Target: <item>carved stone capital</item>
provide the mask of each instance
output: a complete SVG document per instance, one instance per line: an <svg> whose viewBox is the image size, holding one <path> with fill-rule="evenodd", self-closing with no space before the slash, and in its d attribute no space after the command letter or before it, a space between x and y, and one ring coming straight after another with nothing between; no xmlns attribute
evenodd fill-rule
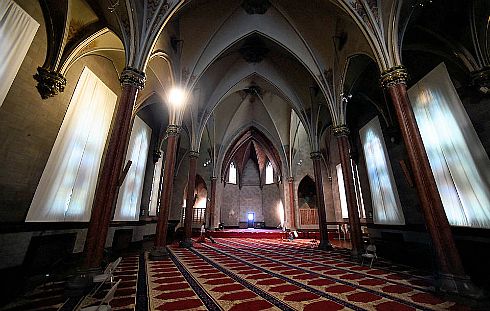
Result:
<svg viewBox="0 0 490 311"><path fill-rule="evenodd" d="M42 67L38 67L37 70L38 71L33 77L38 83L36 87L42 98L43 99L47 99L47 98L55 96L60 93L63 92L66 85L66 80L60 73L46 69Z"/></svg>
<svg viewBox="0 0 490 311"><path fill-rule="evenodd" d="M313 160L317 159L321 159L322 156L321 152L317 151L313 152L310 153L310 158Z"/></svg>
<svg viewBox="0 0 490 311"><path fill-rule="evenodd" d="M211 176L211 181L213 181L214 179L214 181L218 179L218 177L216 176Z"/></svg>
<svg viewBox="0 0 490 311"><path fill-rule="evenodd" d="M128 67L127 67L122 71L121 75L120 80L121 85L128 85L137 87L139 90L143 89L145 85L146 79L145 73L136 69Z"/></svg>
<svg viewBox="0 0 490 311"><path fill-rule="evenodd" d="M484 93L488 93L490 88L490 67L484 67L483 69L476 71L472 72L471 75L472 84L477 87L480 91Z"/></svg>
<svg viewBox="0 0 490 311"><path fill-rule="evenodd" d="M406 83L408 79L408 73L406 69L403 65L398 65L400 66L395 66L386 70L386 71L382 72L381 75L380 82L383 88L387 88L398 84L406 84Z"/></svg>
<svg viewBox="0 0 490 311"><path fill-rule="evenodd" d="M189 158L197 158L195 159L199 158L199 152L195 151L190 151L189 154Z"/></svg>
<svg viewBox="0 0 490 311"><path fill-rule="evenodd" d="M347 136L350 134L350 130L349 129L346 125L341 125L333 127L333 132L334 136L338 137Z"/></svg>
<svg viewBox="0 0 490 311"><path fill-rule="evenodd" d="M288 177L288 181L289 183L293 183L294 181L294 177Z"/></svg>
<svg viewBox="0 0 490 311"><path fill-rule="evenodd" d="M167 126L166 133L167 136L176 136L180 134L181 127L177 125L175 125L171 124Z"/></svg>

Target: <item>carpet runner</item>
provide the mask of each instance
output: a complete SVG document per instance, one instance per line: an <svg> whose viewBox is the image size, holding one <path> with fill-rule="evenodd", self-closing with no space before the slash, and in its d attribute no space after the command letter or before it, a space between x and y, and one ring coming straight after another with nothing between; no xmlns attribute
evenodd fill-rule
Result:
<svg viewBox="0 0 490 311"><path fill-rule="evenodd" d="M471 310L468 308L440 298L433 294L432 281L429 276L409 267L390 265L386 262L380 261L378 266L370 268L351 261L348 252L341 250L327 252L308 248L309 240L296 240L292 242L269 239L227 239L217 238L215 243L195 243L192 249L183 249L173 245L169 247L171 255L168 260L161 262L147 262L150 310L360 310Z"/></svg>

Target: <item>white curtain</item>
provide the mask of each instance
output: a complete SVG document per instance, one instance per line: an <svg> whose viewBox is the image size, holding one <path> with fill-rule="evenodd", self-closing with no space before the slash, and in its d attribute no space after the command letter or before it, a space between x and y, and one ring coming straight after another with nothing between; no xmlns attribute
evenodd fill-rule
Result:
<svg viewBox="0 0 490 311"><path fill-rule="evenodd" d="M2 105L7 94L24 59L40 24L30 16L18 5L11 0L0 0L0 7L0 82L0 106Z"/></svg>
<svg viewBox="0 0 490 311"><path fill-rule="evenodd" d="M441 64L411 88L408 92L423 141L449 223L456 226L466 226L482 228L490 228L490 163L489 158L480 141L449 77L445 64Z"/></svg>
<svg viewBox="0 0 490 311"><path fill-rule="evenodd" d="M405 223L405 222L399 199L397 190L380 125L378 117L375 117L360 130L360 136L363 147L368 174L371 192L373 211L373 219L374 223L379 224L400 225Z"/></svg>
<svg viewBox="0 0 490 311"><path fill-rule="evenodd" d="M340 163L336 166L338 185L340 200L341 212L342 218L348 218L348 212L346 196L344 182L342 168Z"/></svg>
<svg viewBox="0 0 490 311"><path fill-rule="evenodd" d="M96 186L100 164L112 118L117 96L93 73L85 66L76 87L52 150L32 201L26 220L34 222L67 221L90 221L91 208Z"/></svg>
<svg viewBox="0 0 490 311"><path fill-rule="evenodd" d="M126 157L126 161L132 161L132 164L120 188L114 216L114 221L135 221L139 220L139 215L146 165L151 134L151 129L142 119L136 116L133 125Z"/></svg>
<svg viewBox="0 0 490 311"><path fill-rule="evenodd" d="M354 181L356 200L359 216L361 218L365 218L364 204L362 196L362 191L358 174L357 166L351 159L351 167ZM346 196L344 180L343 179L343 173L342 168L340 163L336 167L340 200L342 218L348 218L348 212Z"/></svg>
<svg viewBox="0 0 490 311"><path fill-rule="evenodd" d="M157 162L155 164L152 183L152 188L150 196L149 211L149 216L156 216L158 210L160 194L161 177L163 162L163 156L161 156Z"/></svg>

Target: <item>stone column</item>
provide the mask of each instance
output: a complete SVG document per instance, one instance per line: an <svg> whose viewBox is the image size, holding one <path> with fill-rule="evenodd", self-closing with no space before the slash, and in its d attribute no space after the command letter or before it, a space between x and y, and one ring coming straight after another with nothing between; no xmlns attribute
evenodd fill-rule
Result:
<svg viewBox="0 0 490 311"><path fill-rule="evenodd" d="M164 180L161 195L161 203L158 216L154 246L150 253L150 259L155 260L161 260L167 258L168 254L166 249L166 245L168 222L168 218L170 210L173 189L175 165L177 149L177 144L180 131L180 126L170 124L167 128L166 132L167 136L167 150L165 155L164 174Z"/></svg>
<svg viewBox="0 0 490 311"><path fill-rule="evenodd" d="M199 153L194 151L190 151L189 156L189 165L188 178L186 200L184 228L185 236L184 241L180 246L187 247L192 247L192 229L193 213L193 209L195 202L195 193L194 195L196 175L197 161L199 157Z"/></svg>
<svg viewBox="0 0 490 311"><path fill-rule="evenodd" d="M143 89L145 82L145 74L133 68L126 68L121 74L120 82L122 86L122 90L117 107L113 128L110 137L104 161L101 167L100 177L98 181L93 203L91 217L88 229L85 247L86 256L84 265L88 268L99 268L102 260L109 225L113 212L113 208L117 199L118 188L122 184L121 175L128 146L133 119L132 114L136 98L139 90Z"/></svg>
<svg viewBox="0 0 490 311"><path fill-rule="evenodd" d="M381 83L395 109L401 132L407 151L423 213L427 230L431 239L438 268L438 287L440 291L474 296L478 294L464 270L451 230L437 187L423 143L407 93L406 82L408 74L403 66L398 66L389 69L381 74Z"/></svg>
<svg viewBox="0 0 490 311"><path fill-rule="evenodd" d="M289 225L291 229L296 229L295 207L294 200L294 179L293 177L289 177L288 180L289 199L290 211L290 225Z"/></svg>
<svg viewBox="0 0 490 311"><path fill-rule="evenodd" d="M327 222L326 212L325 207L324 200L323 183L321 165L321 152L311 152L311 158L313 162L314 175L315 179L317 203L319 222L320 240L319 249L328 250L333 249L329 242Z"/></svg>
<svg viewBox="0 0 490 311"><path fill-rule="evenodd" d="M334 127L333 132L337 139L342 170L347 204L350 227L350 233L352 248L352 256L355 258L359 258L363 251L362 234L357 203L356 197L354 180L352 172L350 155L349 130L344 124L340 126Z"/></svg>
<svg viewBox="0 0 490 311"><path fill-rule="evenodd" d="M209 224L208 224L210 229L213 229L215 225L214 222L214 218L216 202L216 194L217 178L218 177L215 176L211 177L211 193L210 197L209 214Z"/></svg>

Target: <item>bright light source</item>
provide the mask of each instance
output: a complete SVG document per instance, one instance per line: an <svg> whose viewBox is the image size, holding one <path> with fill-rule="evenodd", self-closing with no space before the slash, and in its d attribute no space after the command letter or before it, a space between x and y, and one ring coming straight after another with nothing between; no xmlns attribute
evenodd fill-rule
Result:
<svg viewBox="0 0 490 311"><path fill-rule="evenodd" d="M168 94L168 100L171 105L177 108L181 107L185 103L186 95L184 90L178 87L173 87Z"/></svg>
<svg viewBox="0 0 490 311"><path fill-rule="evenodd" d="M253 221L254 219L254 214L252 213L248 213L248 219L249 221Z"/></svg>

